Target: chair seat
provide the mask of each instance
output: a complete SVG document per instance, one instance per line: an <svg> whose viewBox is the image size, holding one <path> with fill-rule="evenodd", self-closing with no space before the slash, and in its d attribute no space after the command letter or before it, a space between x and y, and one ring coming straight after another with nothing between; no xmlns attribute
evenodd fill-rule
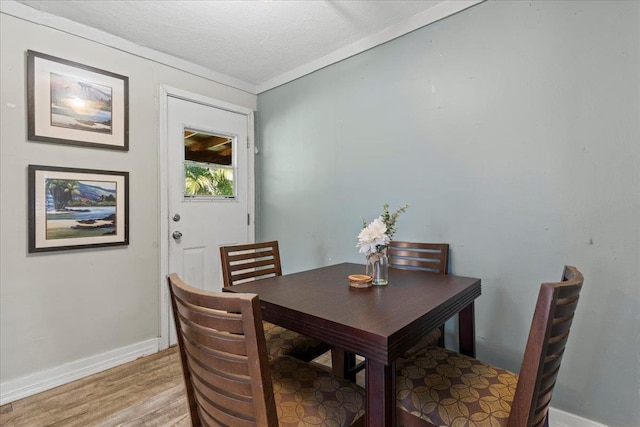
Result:
<svg viewBox="0 0 640 427"><path fill-rule="evenodd" d="M345 426L350 425L365 413L366 398L364 389L348 381L339 379L330 373L289 356L282 356L270 361L271 374L279 424L282 427L296 427L304 425L323 426Z"/></svg>
<svg viewBox="0 0 640 427"><path fill-rule="evenodd" d="M323 354L332 348L329 345L274 324L269 322L263 321L263 325L269 358L274 359L280 356L291 356L304 361L310 361Z"/></svg>
<svg viewBox="0 0 640 427"><path fill-rule="evenodd" d="M408 358L412 357L417 354L417 353L430 347L437 346L442 335L440 328L436 328L421 338L421 340L415 345L404 353L403 356L404 358Z"/></svg>
<svg viewBox="0 0 640 427"><path fill-rule="evenodd" d="M506 426L511 409L519 376L503 369L497 368L473 358L459 354L443 348L432 347L417 353L414 357L397 359L396 384L398 408L408 412L414 416L438 426L444 425L449 426L493 427Z"/></svg>

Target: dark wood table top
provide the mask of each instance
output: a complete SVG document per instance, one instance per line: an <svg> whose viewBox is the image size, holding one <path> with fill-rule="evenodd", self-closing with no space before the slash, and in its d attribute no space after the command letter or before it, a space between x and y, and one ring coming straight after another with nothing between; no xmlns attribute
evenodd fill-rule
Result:
<svg viewBox="0 0 640 427"><path fill-rule="evenodd" d="M309 336L319 338L328 343L387 365L412 346L420 336L437 327L474 301L481 293L480 279L450 275L441 275L411 270L389 269L389 284L385 286L373 286L369 288L351 288L347 278L351 274L363 274L364 265L344 263L237 285L223 289L227 291L258 294L261 302L263 319Z"/></svg>

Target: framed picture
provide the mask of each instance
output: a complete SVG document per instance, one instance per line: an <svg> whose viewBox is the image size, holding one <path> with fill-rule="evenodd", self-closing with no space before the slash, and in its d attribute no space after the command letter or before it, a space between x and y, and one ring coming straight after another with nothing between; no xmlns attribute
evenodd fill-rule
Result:
<svg viewBox="0 0 640 427"><path fill-rule="evenodd" d="M129 245L128 172L122 172L32 165L28 166L29 253L51 251L124 245Z"/></svg>
<svg viewBox="0 0 640 427"><path fill-rule="evenodd" d="M128 77L30 50L27 53L28 120L28 140L128 151L129 143L128 90Z"/></svg>

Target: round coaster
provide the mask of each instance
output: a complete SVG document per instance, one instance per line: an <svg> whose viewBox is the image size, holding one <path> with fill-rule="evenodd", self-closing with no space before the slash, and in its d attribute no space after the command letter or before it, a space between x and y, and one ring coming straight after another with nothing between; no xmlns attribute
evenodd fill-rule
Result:
<svg viewBox="0 0 640 427"><path fill-rule="evenodd" d="M359 274L355 274L353 275L349 275L348 277L349 281L349 285L352 287L359 288L366 288L372 286L371 281L372 283L372 279L370 276L366 275Z"/></svg>

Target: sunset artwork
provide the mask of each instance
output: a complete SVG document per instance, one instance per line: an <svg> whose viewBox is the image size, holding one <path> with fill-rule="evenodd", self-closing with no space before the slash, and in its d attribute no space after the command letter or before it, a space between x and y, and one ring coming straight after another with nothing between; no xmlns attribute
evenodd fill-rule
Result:
<svg viewBox="0 0 640 427"><path fill-rule="evenodd" d="M27 50L27 139L31 141L125 151L129 151L129 77L39 52Z"/></svg>
<svg viewBox="0 0 640 427"><path fill-rule="evenodd" d="M50 73L51 97L51 126L108 134L112 134L112 88L105 86L54 73Z"/></svg>

